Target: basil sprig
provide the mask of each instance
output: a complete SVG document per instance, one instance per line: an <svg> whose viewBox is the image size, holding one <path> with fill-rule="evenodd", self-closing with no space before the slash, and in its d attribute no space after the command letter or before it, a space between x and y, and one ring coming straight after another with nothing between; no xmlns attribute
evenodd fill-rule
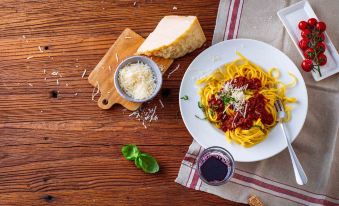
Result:
<svg viewBox="0 0 339 206"><path fill-rule="evenodd" d="M141 169L146 173L155 173L159 171L159 166L155 158L150 155L146 153L142 153L137 147L138 146L131 144L129 144L122 147L121 151L124 157L128 160L132 161L134 160L136 167Z"/></svg>

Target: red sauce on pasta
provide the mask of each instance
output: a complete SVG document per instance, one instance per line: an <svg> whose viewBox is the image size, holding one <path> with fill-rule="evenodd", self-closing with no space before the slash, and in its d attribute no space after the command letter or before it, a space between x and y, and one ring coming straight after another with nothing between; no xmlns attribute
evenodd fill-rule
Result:
<svg viewBox="0 0 339 206"><path fill-rule="evenodd" d="M255 94L247 100L245 102L246 107L245 112L234 111L234 115L228 115L224 112L225 106L222 100L214 95L212 95L208 102L210 107L213 108L217 115L217 119L220 123L221 129L225 132L229 130L233 130L237 128L245 129L249 129L253 126L254 122L260 118L263 124L272 124L274 120L272 114L267 111L265 107L268 101L264 96L257 91L262 87L260 79L254 78L249 79L242 76L240 76L228 81L230 81L233 86L239 88L247 85L246 90L252 90ZM229 104L229 108L233 110L233 106Z"/></svg>

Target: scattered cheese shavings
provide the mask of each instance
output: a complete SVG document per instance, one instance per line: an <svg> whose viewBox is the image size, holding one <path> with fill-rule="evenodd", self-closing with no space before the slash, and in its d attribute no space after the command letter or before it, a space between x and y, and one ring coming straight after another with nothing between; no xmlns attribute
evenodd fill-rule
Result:
<svg viewBox="0 0 339 206"><path fill-rule="evenodd" d="M211 58L212 62L215 62L220 60L222 59L218 56L212 56Z"/></svg>
<svg viewBox="0 0 339 206"><path fill-rule="evenodd" d="M125 39L131 39L133 37L127 36L126 35Z"/></svg>
<svg viewBox="0 0 339 206"><path fill-rule="evenodd" d="M85 69L82 74L82 78L84 78L86 74L87 70Z"/></svg>
<svg viewBox="0 0 339 206"><path fill-rule="evenodd" d="M47 78L47 77L45 77L44 79L46 82Z"/></svg>
<svg viewBox="0 0 339 206"><path fill-rule="evenodd" d="M67 88L69 85L68 83L65 84Z"/></svg>
<svg viewBox="0 0 339 206"><path fill-rule="evenodd" d="M155 106L151 108L147 108L143 106L137 110L128 115L130 116L128 117L134 117L141 122L145 129L146 129L148 125L149 127L152 121L156 121L158 120L158 116L156 114L157 106Z"/></svg>
<svg viewBox="0 0 339 206"><path fill-rule="evenodd" d="M180 65L179 63L177 66L177 67L170 72L167 77L168 78L176 71L179 69Z"/></svg>
<svg viewBox="0 0 339 206"><path fill-rule="evenodd" d="M43 52L42 48L40 47L42 46L38 46L39 51L42 52Z"/></svg>
<svg viewBox="0 0 339 206"><path fill-rule="evenodd" d="M79 93L74 93L74 96L77 96L78 94Z"/></svg>
<svg viewBox="0 0 339 206"><path fill-rule="evenodd" d="M46 69L45 70L44 68L43 73L46 74Z"/></svg>
<svg viewBox="0 0 339 206"><path fill-rule="evenodd" d="M58 85L60 85L59 80L58 78L56 81L57 86Z"/></svg>
<svg viewBox="0 0 339 206"><path fill-rule="evenodd" d="M176 10L179 9L175 6L173 6L173 10Z"/></svg>
<svg viewBox="0 0 339 206"><path fill-rule="evenodd" d="M28 83L29 86L33 87L33 84L32 83Z"/></svg>
<svg viewBox="0 0 339 206"><path fill-rule="evenodd" d="M100 93L100 89L98 81L96 81L96 85L93 90L92 93L92 101L96 101L95 100L94 98Z"/></svg>
<svg viewBox="0 0 339 206"><path fill-rule="evenodd" d="M115 54L116 60L118 63L119 61L119 57L117 53Z"/></svg>
<svg viewBox="0 0 339 206"><path fill-rule="evenodd" d="M136 6L137 2L135 1L133 4L133 6Z"/></svg>
<svg viewBox="0 0 339 206"><path fill-rule="evenodd" d="M23 37L21 38L26 39L26 36L24 35L21 36Z"/></svg>
<svg viewBox="0 0 339 206"><path fill-rule="evenodd" d="M25 59L30 59L34 57L35 56L29 56Z"/></svg>
<svg viewBox="0 0 339 206"><path fill-rule="evenodd" d="M161 100L160 98L159 101L159 102L162 108L164 108L164 105L162 101Z"/></svg>
<svg viewBox="0 0 339 206"><path fill-rule="evenodd" d="M51 73L52 76L56 76L60 73L58 71L54 71Z"/></svg>

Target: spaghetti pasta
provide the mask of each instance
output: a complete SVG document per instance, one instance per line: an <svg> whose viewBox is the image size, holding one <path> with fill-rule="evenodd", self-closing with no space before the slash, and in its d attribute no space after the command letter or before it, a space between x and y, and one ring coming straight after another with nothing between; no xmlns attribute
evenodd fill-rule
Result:
<svg viewBox="0 0 339 206"><path fill-rule="evenodd" d="M284 121L289 121L291 117L291 107L286 104L296 102L296 98L286 97L286 89L295 85L297 80L293 74L289 74L292 78L292 82L288 84L284 84L278 80L280 73L277 68L273 68L266 72L257 65L251 62L239 53L237 53L240 58L215 70L212 74L197 81L197 84L202 86L199 91L200 99L200 104L207 119L218 128L222 129L225 132L226 138L229 142L234 142L246 147L251 147L261 142L267 137L270 130L276 125L277 113L274 106L274 103L278 97L282 102L287 115Z"/></svg>

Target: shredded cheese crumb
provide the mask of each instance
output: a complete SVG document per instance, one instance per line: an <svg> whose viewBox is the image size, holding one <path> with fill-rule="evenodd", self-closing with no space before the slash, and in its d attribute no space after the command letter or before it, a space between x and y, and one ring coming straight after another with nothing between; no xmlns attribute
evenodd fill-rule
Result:
<svg viewBox="0 0 339 206"><path fill-rule="evenodd" d="M149 108L141 107L137 110L128 115L130 116L128 117L133 117L141 122L146 130L148 125L149 127L152 121L156 121L158 120L158 116L156 114L157 106L153 106L155 107Z"/></svg>
<svg viewBox="0 0 339 206"><path fill-rule="evenodd" d="M38 46L39 51L42 52L43 52L42 48L40 47L42 46Z"/></svg>
<svg viewBox="0 0 339 206"><path fill-rule="evenodd" d="M26 36L24 35L21 36L23 37L21 38L26 39Z"/></svg>
<svg viewBox="0 0 339 206"><path fill-rule="evenodd" d="M116 62L119 62L119 58L117 53L115 54L116 60Z"/></svg>
<svg viewBox="0 0 339 206"><path fill-rule="evenodd" d="M126 35L125 39L131 39L133 37L127 36Z"/></svg>
<svg viewBox="0 0 339 206"><path fill-rule="evenodd" d="M54 71L51 73L52 76L56 76L60 73L58 71Z"/></svg>
<svg viewBox="0 0 339 206"><path fill-rule="evenodd" d="M82 78L84 78L87 71L86 69L85 69L82 74Z"/></svg>
<svg viewBox="0 0 339 206"><path fill-rule="evenodd" d="M164 105L162 101L161 100L160 98L159 101L159 102L162 108L164 108Z"/></svg>
<svg viewBox="0 0 339 206"><path fill-rule="evenodd" d="M119 84L123 90L126 94L135 99L141 99L139 100L145 99L152 95L156 87L156 85L153 72L150 67L150 66L141 62L137 62L139 63L134 63L127 65L119 71L118 78Z"/></svg>
<svg viewBox="0 0 339 206"><path fill-rule="evenodd" d="M77 96L78 94L79 93L74 93L74 96Z"/></svg>
<svg viewBox="0 0 339 206"><path fill-rule="evenodd" d="M29 86L33 87L33 84L32 83L28 83Z"/></svg>
<svg viewBox="0 0 339 206"><path fill-rule="evenodd" d="M170 72L167 77L168 78L176 71L180 68L180 64L178 64L177 67Z"/></svg>
<svg viewBox="0 0 339 206"><path fill-rule="evenodd" d="M34 57L35 56L29 56L25 59L30 59Z"/></svg>
<svg viewBox="0 0 339 206"><path fill-rule="evenodd" d="M57 85L61 84L59 83L59 79L57 79L56 82Z"/></svg>
<svg viewBox="0 0 339 206"><path fill-rule="evenodd" d="M46 74L46 69L45 70L44 68L43 73Z"/></svg>
<svg viewBox="0 0 339 206"><path fill-rule="evenodd" d="M176 10L179 9L175 6L173 6L173 10Z"/></svg>
<svg viewBox="0 0 339 206"><path fill-rule="evenodd" d="M133 4L133 6L136 6L137 2L135 1Z"/></svg>
<svg viewBox="0 0 339 206"><path fill-rule="evenodd" d="M100 92L99 84L97 80L96 83L96 85L93 90L92 93L92 101L95 101L95 99L94 99Z"/></svg>

